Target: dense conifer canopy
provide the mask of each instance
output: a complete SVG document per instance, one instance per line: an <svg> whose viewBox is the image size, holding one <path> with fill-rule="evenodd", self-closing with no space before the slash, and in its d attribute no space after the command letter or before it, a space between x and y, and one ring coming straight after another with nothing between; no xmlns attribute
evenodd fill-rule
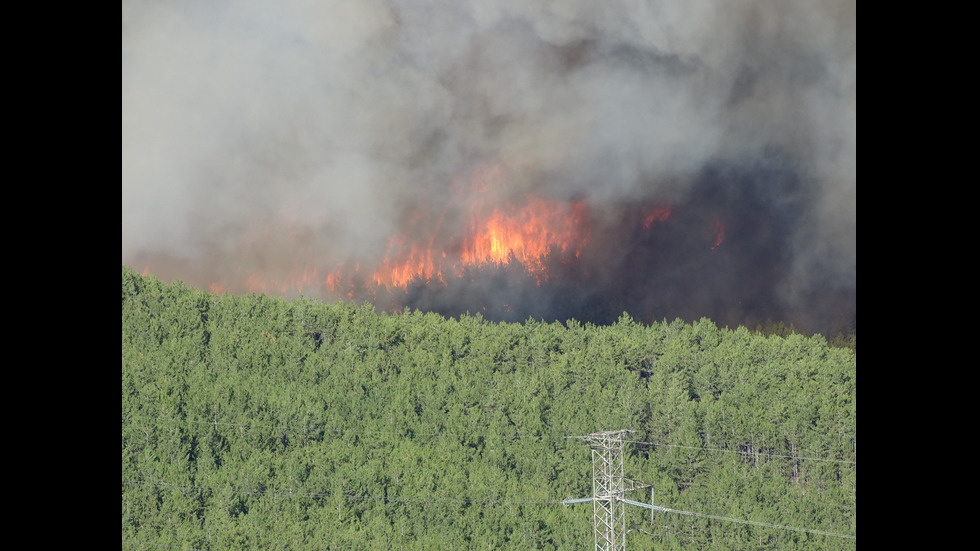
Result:
<svg viewBox="0 0 980 551"><path fill-rule="evenodd" d="M122 548L150 545L188 549L587 549L593 544L591 504L562 505L560 500L592 496L592 469L589 445L572 437L612 429L632 429L625 453L625 476L653 485L655 503L684 514L627 508L627 546L641 549L854 549L856 545L856 351L830 345L822 335L763 335L744 328L720 328L708 319L639 325L626 313L610 327L576 323L490 323L477 314L451 319L423 312L378 313L373 306L275 298L263 295L216 295L122 269ZM649 489L630 493L629 499L650 501Z"/></svg>

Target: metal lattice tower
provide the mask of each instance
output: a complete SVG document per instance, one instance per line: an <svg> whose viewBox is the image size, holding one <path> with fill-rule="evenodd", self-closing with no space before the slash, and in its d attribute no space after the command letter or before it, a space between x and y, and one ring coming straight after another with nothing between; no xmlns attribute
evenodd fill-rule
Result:
<svg viewBox="0 0 980 551"><path fill-rule="evenodd" d="M625 505L622 499L625 493L624 480L624 466L622 453L625 440L626 430L600 432L587 435L584 439L588 442L592 450L593 474L593 500L595 549L603 551L621 550L625 549L626 524L625 519Z"/></svg>
<svg viewBox="0 0 980 551"><path fill-rule="evenodd" d="M662 507L653 505L653 495L651 487L651 503L647 504L625 498L626 492L651 486L650 485L630 480L627 488L627 480L624 476L624 459L622 454L626 436L629 430L616 430L599 432L580 437L588 443L592 451L593 473L593 496L588 498L571 499L563 500L565 504L593 501L593 514L595 547L596 551L623 551L625 547L625 537L628 530L625 518L625 505L632 505L651 509L651 523L653 511L667 511Z"/></svg>

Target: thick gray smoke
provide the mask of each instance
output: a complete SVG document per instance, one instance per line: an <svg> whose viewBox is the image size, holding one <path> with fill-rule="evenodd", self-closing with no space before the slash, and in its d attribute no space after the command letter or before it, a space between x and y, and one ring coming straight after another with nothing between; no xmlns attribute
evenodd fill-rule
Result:
<svg viewBox="0 0 980 551"><path fill-rule="evenodd" d="M488 278L504 284L414 288L405 303L450 314L505 302L512 316L603 321L626 310L645 321L706 316L726 324L778 319L819 330L855 322L856 266L856 17L854 0L759 0L281 0L125 0L122 15L122 249L124 265L205 287L217 282L238 293L254 275L281 280L314 270L307 294L317 293L316 280L337 267L353 270L377 264L395 236L417 231L423 240L452 230L460 220L460 182L486 166L507 166L500 201L533 194L560 200L588 201L593 222L593 248L548 286L520 285L504 274ZM616 224L640 221L643 205L672 204L675 212L657 235L626 231ZM712 220L724 220L724 243L713 251L697 233L707 226L708 242L719 237Z"/></svg>

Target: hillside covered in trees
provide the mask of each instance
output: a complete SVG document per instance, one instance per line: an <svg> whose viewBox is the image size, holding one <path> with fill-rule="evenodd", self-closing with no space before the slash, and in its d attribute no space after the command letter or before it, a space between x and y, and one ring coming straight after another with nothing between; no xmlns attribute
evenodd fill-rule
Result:
<svg viewBox="0 0 980 551"><path fill-rule="evenodd" d="M605 430L632 429L624 452L626 477L652 484L656 502L670 513L627 507L628 547L638 549L854 549L856 545L856 352L832 346L820 335L763 336L743 328L719 328L708 319L639 325L626 314L610 327L568 322L491 323L474 314L450 320L429 312L379 313L370 305L281 299L262 295L216 295L122 267L122 540L124 549L169 547L191 549L590 549L593 544L591 503L561 504L562 499L592 496L591 451L579 436ZM629 499L649 502L650 489L630 493Z"/></svg>

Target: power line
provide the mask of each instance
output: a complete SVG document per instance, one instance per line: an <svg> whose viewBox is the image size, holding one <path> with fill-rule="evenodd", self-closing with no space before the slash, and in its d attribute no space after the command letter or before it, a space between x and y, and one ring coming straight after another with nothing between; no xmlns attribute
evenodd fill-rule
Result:
<svg viewBox="0 0 980 551"><path fill-rule="evenodd" d="M722 516L671 509L653 504L653 493L649 504L625 498L625 494L628 490L651 486L641 482L631 481L632 488L626 488L623 472L622 453L626 434L633 431L625 430L605 431L577 437L586 441L592 450L593 474L593 497L567 500L563 504L593 501L594 511L593 518L596 550L606 550L625 549L625 504L651 509L651 523L653 511L671 512L704 518L843 538L856 539L856 536L812 529L800 528Z"/></svg>
<svg viewBox="0 0 980 551"><path fill-rule="evenodd" d="M243 428L265 428L279 430L301 431L320 430L333 433L342 434L347 433L365 435L376 435L381 434L411 437L456 437L460 438L483 437L488 437L512 440L522 440L547 439L562 440L568 438L563 435L511 435L487 433L461 433L440 431L430 432L418 432L411 430L392 431L370 430L340 429L329 429L322 426L313 426L298 428L294 425L269 425L249 423L250 424L205 420L192 420L135 415L131 415L121 420L125 422L135 419L142 419L156 421L164 423L181 423L220 426L229 426Z"/></svg>
<svg viewBox="0 0 980 551"><path fill-rule="evenodd" d="M657 447L688 449L727 453L732 453L748 457L754 456L754 453L736 450L678 445L639 441L625 441L629 443L649 445ZM798 460L804 460L820 462L824 462L843 463L856 465L856 461L822 458L796 456L773 454L768 453L762 454L760 451L760 455L764 455L768 458L784 458Z"/></svg>
<svg viewBox="0 0 980 551"><path fill-rule="evenodd" d="M167 544L163 544L131 539L126 538L122 538L122 543L127 543L138 544L142 546L146 546L147 545L161 548L172 549L176 549L186 551L207 551L200 549Z"/></svg>
<svg viewBox="0 0 980 551"><path fill-rule="evenodd" d="M208 490L224 493L240 494L251 496L266 496L306 498L323 500L340 498L351 501L415 502L450 503L479 504L561 504L562 500L517 500L511 499L475 498L431 496L427 497L381 496L346 494L297 492L290 490L271 490L234 488L230 487L222 488L210 486L173 484L164 482L136 481L124 481L123 485L138 486L150 486L186 492Z"/></svg>
<svg viewBox="0 0 980 551"><path fill-rule="evenodd" d="M191 420L138 415L129 415L123 422L135 419L141 419L167 423L179 423L246 428L264 428L277 430L302 431L320 430L336 434L376 435L381 434L416 438L421 437L484 438L498 438L506 440L543 440L547 439L562 440L579 437L560 435L510 435L486 433L464 433L437 431L433 432L418 432L410 430L392 431L340 429L329 429L319 425L301 428L287 425L272 425L204 420ZM708 452L730 453L746 457L755 457L754 453L728 449L691 446L632 440L626 440L625 443L648 445L656 447L698 450ZM777 458L857 465L856 461L837 459L764 453L766 458Z"/></svg>
<svg viewBox="0 0 980 551"><path fill-rule="evenodd" d="M271 496L293 498L306 498L322 500L339 498L349 501L378 501L388 503L446 503L476 505L516 504L536 504L543 505L568 504L570 500L543 499L535 500L527 500L433 496L390 496L297 492L289 490L269 490L234 488L230 487L222 488L200 485L187 485L137 480L123 482L124 485L139 486L150 486L181 491L182 492L208 490L224 493L240 494L250 496ZM686 511L657 506L657 510L667 513L672 513L715 520L732 522L770 528L794 531L855 540L857 536L812 529L802 528L737 518Z"/></svg>
<svg viewBox="0 0 980 551"><path fill-rule="evenodd" d="M752 525L794 531L803 532L826 536L843 538L856 540L856 536L811 529L793 527L743 519L685 511L667 508L663 508L663 512L675 513L685 515L718 520L734 522Z"/></svg>

